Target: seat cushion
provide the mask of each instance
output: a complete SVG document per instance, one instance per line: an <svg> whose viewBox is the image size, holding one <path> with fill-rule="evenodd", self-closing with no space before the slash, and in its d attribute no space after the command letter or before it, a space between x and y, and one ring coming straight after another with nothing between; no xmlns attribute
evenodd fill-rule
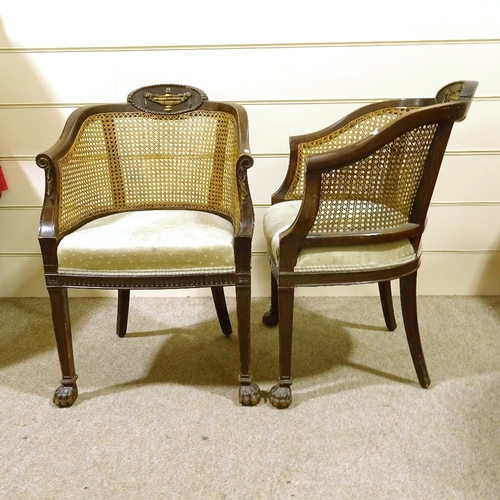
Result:
<svg viewBox="0 0 500 500"><path fill-rule="evenodd" d="M234 229L232 223L217 215L200 211L180 210L147 210L108 215L90 222L63 238L58 247L59 273L64 274L73 273L99 275L168 275L233 273L235 269L233 244L234 238Z"/></svg>
<svg viewBox="0 0 500 500"><path fill-rule="evenodd" d="M408 240L403 240L394 242L349 246L310 248L300 250L294 271L299 273L320 272L350 272L386 269L412 262L419 257ZM280 234L291 226L300 210L301 200L295 200L275 204L268 209L264 217L264 233L266 241L268 255L272 262L279 267L279 242Z"/></svg>

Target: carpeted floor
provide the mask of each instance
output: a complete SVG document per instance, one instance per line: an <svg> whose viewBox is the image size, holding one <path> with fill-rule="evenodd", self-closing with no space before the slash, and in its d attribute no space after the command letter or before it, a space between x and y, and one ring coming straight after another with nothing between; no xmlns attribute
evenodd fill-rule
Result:
<svg viewBox="0 0 500 500"><path fill-rule="evenodd" d="M210 298L136 298L131 301L129 333L123 340L115 335L115 300L76 298L70 301L80 396L72 409L58 409L50 402L60 374L47 299L0 299L0 454L2 467L0 490L1 499L226 499L230 500L319 499L448 499L497 500L500 496L500 297L420 297L419 302L420 330L432 383L428 391L419 387L407 346L397 301L396 310L399 325L395 332L386 332L378 298L296 298L293 370L294 403L288 410L275 410L266 399L267 392L277 379L277 330L261 326L260 317L268 305L268 299L253 299L253 373L264 394L263 402L251 409L237 405L237 335L227 339L221 334ZM234 299L228 300L235 328Z"/></svg>

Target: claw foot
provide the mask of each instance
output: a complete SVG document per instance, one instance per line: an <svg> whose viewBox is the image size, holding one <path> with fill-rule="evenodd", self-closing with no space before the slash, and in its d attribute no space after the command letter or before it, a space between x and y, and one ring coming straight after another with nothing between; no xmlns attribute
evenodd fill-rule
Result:
<svg viewBox="0 0 500 500"><path fill-rule="evenodd" d="M282 409L288 408L292 401L292 391L289 385L282 385L278 384L273 386L269 394L269 399L272 405L277 408Z"/></svg>
<svg viewBox="0 0 500 500"><path fill-rule="evenodd" d="M262 323L267 326L274 326L278 324L279 320L278 312L271 309L271 310L267 311L262 317Z"/></svg>
<svg viewBox="0 0 500 500"><path fill-rule="evenodd" d="M53 397L53 401L55 405L61 408L68 407L72 406L78 396L78 390L76 384L67 386L62 385L56 389Z"/></svg>
<svg viewBox="0 0 500 500"><path fill-rule="evenodd" d="M253 406L257 405L260 401L260 390L257 384L253 383L247 385L241 385L239 391L239 401L241 405L246 406Z"/></svg>

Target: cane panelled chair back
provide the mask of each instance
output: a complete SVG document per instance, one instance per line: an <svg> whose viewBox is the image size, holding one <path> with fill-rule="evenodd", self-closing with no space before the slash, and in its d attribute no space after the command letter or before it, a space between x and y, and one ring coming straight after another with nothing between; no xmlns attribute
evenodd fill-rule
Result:
<svg viewBox="0 0 500 500"><path fill-rule="evenodd" d="M465 119L477 86L477 82L463 81L451 83L439 91L435 98L390 100L367 105L350 114L332 126L314 133L291 138L289 167L283 184L272 197L272 205L265 214L264 230L271 270L271 309L262 317L266 325L279 324L280 346L280 380L270 393L270 400L275 407L285 408L291 403L291 355L294 287L378 282L386 326L391 330L396 329L390 281L399 278L403 317L410 350L420 384L425 388L430 384L419 336L416 308L416 278L421 256L421 239L432 194L451 131L455 122Z"/></svg>
<svg viewBox="0 0 500 500"><path fill-rule="evenodd" d="M101 288L118 290L117 334L122 337L126 334L130 294L132 289L157 289L210 287L222 331L229 336L232 332L224 294L224 286L235 286L240 350L240 402L245 405L258 404L259 387L252 383L250 369L250 264L254 217L246 170L254 163L249 151L247 114L241 106L210 101L198 88L175 85L159 85L138 89L130 94L127 103L86 106L76 110L68 119L59 141L49 150L36 156L37 164L45 170L46 187L39 232L39 237L62 373L62 385L56 390L53 401L60 407L71 406L77 397L76 375L72 347L67 288Z"/></svg>

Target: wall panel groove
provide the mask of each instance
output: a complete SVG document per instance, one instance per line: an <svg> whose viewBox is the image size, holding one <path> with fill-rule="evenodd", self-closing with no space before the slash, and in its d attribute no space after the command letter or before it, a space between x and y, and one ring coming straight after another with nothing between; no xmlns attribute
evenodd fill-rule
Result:
<svg viewBox="0 0 500 500"><path fill-rule="evenodd" d="M144 46L107 46L43 47L0 47L0 53L66 53L83 52L87 53L116 52L128 52L203 51L250 50L289 49L347 48L388 47L426 46L467 45L500 44L500 38L479 38L475 39L443 39L421 40L393 40L351 41L296 43L256 43L234 44L222 44L214 45L208 44Z"/></svg>

